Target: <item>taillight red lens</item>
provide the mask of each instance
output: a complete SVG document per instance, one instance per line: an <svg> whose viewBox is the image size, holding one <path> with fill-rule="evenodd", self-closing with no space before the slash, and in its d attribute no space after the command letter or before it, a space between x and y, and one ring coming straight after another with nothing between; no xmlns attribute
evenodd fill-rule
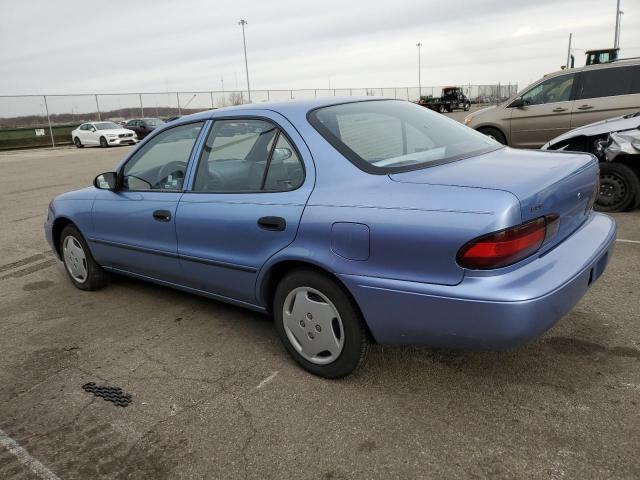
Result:
<svg viewBox="0 0 640 480"><path fill-rule="evenodd" d="M540 249L543 243L556 233L559 225L558 215L550 215L546 217L540 217L520 225L485 235L473 240L462 247L458 253L457 260L460 266L471 269L490 269L504 267L517 262L531 255Z"/></svg>

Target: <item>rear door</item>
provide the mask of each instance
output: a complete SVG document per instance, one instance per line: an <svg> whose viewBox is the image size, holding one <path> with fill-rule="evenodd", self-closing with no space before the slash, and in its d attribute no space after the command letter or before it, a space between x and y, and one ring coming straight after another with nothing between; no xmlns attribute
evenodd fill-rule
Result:
<svg viewBox="0 0 640 480"><path fill-rule="evenodd" d="M523 106L512 108L511 123L511 143L512 147L539 148L551 139L569 130L571 126L571 111L573 103L571 99L575 77L575 73L569 73L551 78L538 84L522 95Z"/></svg>
<svg viewBox="0 0 640 480"><path fill-rule="evenodd" d="M302 213L314 183L314 171L310 153L296 130L281 116L272 112L260 112L261 117L216 118L202 149L198 163L190 174L190 187L181 198L177 213L178 251L182 268L191 288L248 303L256 303L255 286L258 271L269 258L294 240Z"/></svg>
<svg viewBox="0 0 640 480"><path fill-rule="evenodd" d="M576 96L572 110L571 127L575 128L602 120L635 112L640 110L640 64L639 65L625 66L608 67L584 71L580 75Z"/></svg>

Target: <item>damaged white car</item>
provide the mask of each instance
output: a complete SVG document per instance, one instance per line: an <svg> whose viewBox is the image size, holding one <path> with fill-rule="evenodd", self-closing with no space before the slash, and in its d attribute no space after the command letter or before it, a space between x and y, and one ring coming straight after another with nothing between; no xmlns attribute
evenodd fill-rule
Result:
<svg viewBox="0 0 640 480"><path fill-rule="evenodd" d="M631 210L640 206L640 112L639 112L594 123L574 129L553 139L543 146L544 150L578 151L591 153L598 157L600 164L600 188L595 207L601 211L612 212Z"/></svg>

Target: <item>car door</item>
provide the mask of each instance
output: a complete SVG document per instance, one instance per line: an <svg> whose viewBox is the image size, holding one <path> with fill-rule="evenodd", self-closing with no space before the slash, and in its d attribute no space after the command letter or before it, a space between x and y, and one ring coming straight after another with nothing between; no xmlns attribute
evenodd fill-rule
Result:
<svg viewBox="0 0 640 480"><path fill-rule="evenodd" d="M313 186L314 169L309 151L296 130L282 117L274 113L262 113L270 118L216 118L204 142L198 163L194 164L190 187L181 198L177 213L178 250L182 267L191 287L205 292L251 304L256 303L255 286L258 271L269 258L294 240L302 213Z"/></svg>
<svg viewBox="0 0 640 480"><path fill-rule="evenodd" d="M571 126L571 111L573 102L571 100L575 77L575 73L570 73L551 78L536 85L522 95L522 107L506 107L511 109L510 131L511 143L512 147L538 148L551 139L569 130Z"/></svg>
<svg viewBox="0 0 640 480"><path fill-rule="evenodd" d="M155 279L179 284L183 282L177 257L177 245L175 223L177 205L183 191L185 175L199 133L203 125L203 121L171 128L162 132L155 138L134 152L118 171L118 188L114 191L98 190L92 210L94 233L92 239L94 255L101 265Z"/></svg>
<svg viewBox="0 0 640 480"><path fill-rule="evenodd" d="M632 113L640 110L640 65L632 66L610 66L584 71L580 75L579 83L572 111L571 127L574 128L602 120Z"/></svg>

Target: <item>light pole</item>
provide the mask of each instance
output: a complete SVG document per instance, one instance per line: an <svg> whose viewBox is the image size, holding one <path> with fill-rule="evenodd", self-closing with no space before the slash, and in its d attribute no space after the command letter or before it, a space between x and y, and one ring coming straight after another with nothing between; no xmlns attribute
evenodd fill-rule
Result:
<svg viewBox="0 0 640 480"><path fill-rule="evenodd" d="M618 48L620 47L620 43L621 25L622 15L624 15L624 11L620 10L618 16L618 27L617 31L616 48Z"/></svg>
<svg viewBox="0 0 640 480"><path fill-rule="evenodd" d="M247 84L247 88L249 100L250 103L251 101L251 93L250 88L249 77L247 57L246 43L245 30L245 25L249 23L246 20L242 19L237 23L242 26L243 41L245 64Z"/></svg>
<svg viewBox="0 0 640 480"><path fill-rule="evenodd" d="M421 94L421 49L422 43L419 41L416 45L418 49L418 74L419 92L419 96L418 100L420 100Z"/></svg>
<svg viewBox="0 0 640 480"><path fill-rule="evenodd" d="M618 48L619 37L620 19L620 0L617 0L616 13L616 19L614 35L614 48Z"/></svg>

